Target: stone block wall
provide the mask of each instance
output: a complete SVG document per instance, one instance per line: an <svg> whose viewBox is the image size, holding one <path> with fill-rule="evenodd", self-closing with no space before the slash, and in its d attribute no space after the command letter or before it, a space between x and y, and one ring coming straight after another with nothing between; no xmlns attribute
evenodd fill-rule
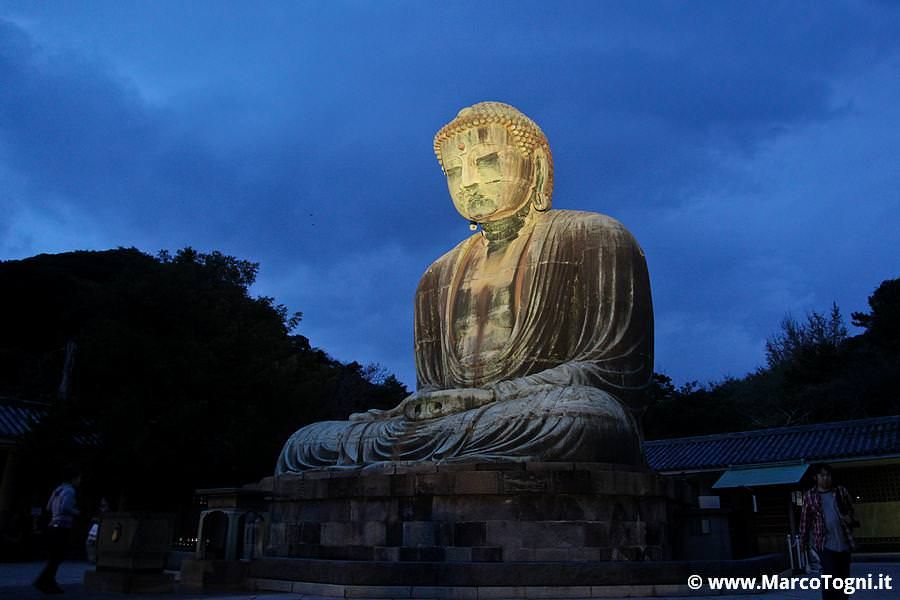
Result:
<svg viewBox="0 0 900 600"><path fill-rule="evenodd" d="M272 483L271 526L267 556L282 557L402 562L527 562L667 559L667 526L671 507L690 501L688 490L675 481L662 479L651 471L597 463L498 463L473 465L395 464L353 471L337 470L276 477Z"/></svg>

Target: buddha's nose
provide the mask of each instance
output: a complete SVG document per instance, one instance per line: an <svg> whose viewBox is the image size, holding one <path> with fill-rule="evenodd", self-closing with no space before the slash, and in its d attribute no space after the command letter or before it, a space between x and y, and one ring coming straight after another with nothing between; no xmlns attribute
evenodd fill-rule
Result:
<svg viewBox="0 0 900 600"><path fill-rule="evenodd" d="M478 184L478 176L477 169L467 161L462 164L461 182L461 186L466 189L470 189Z"/></svg>

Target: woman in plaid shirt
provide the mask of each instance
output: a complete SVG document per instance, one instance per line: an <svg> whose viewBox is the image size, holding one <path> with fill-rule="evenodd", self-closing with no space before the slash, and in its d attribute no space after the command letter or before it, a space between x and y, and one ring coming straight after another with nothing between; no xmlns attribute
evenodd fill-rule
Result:
<svg viewBox="0 0 900 600"><path fill-rule="evenodd" d="M842 486L834 486L832 482L832 468L826 464L813 465L810 471L815 477L815 486L804 493L800 522L800 539L803 544L809 546L817 552L821 561L823 575L832 575L836 577L849 577L850 569L850 552L856 547L850 526L854 521L852 499L847 489ZM843 590L823 589L822 596L824 600L831 598L842 598Z"/></svg>

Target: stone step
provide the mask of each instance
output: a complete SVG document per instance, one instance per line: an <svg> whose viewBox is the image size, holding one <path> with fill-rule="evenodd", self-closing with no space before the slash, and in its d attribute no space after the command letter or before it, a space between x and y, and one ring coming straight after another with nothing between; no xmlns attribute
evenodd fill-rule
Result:
<svg viewBox="0 0 900 600"><path fill-rule="evenodd" d="M407 586L597 586L651 584L684 584L690 575L729 577L754 577L764 574L781 573L786 567L786 558L778 553L740 560L704 561L594 561L572 562L549 561L537 562L480 562L350 561L286 558L267 558L250 561L249 578L288 581L301 581L340 585L394 586L400 581Z"/></svg>
<svg viewBox="0 0 900 600"><path fill-rule="evenodd" d="M318 544L304 544L294 544L291 548L291 555L298 558L313 559L367 561L408 562L498 562L502 560L502 548L494 546L464 547L424 546L419 547L401 546L384 546L350 545L329 546Z"/></svg>

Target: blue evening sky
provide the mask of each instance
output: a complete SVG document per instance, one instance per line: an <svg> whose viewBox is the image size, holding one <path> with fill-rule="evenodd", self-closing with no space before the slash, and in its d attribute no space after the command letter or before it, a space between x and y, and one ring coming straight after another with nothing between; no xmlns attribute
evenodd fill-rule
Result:
<svg viewBox="0 0 900 600"><path fill-rule="evenodd" d="M828 310L835 300L848 318L883 279L900 277L900 5L885 1L683 2L290 1L162 1L20 2L0 0L0 260L74 250L135 246L149 253L191 245L201 251L217 250L262 263L255 291L305 313L299 332L340 360L380 363L413 387L412 299L419 276L429 264L470 232L453 209L432 150L432 135L464 106L487 99L509 102L537 121L550 139L555 165L554 207L602 212L623 221L643 246L650 266L656 314L656 368L680 382L742 375L764 363L764 343L785 315Z"/></svg>

